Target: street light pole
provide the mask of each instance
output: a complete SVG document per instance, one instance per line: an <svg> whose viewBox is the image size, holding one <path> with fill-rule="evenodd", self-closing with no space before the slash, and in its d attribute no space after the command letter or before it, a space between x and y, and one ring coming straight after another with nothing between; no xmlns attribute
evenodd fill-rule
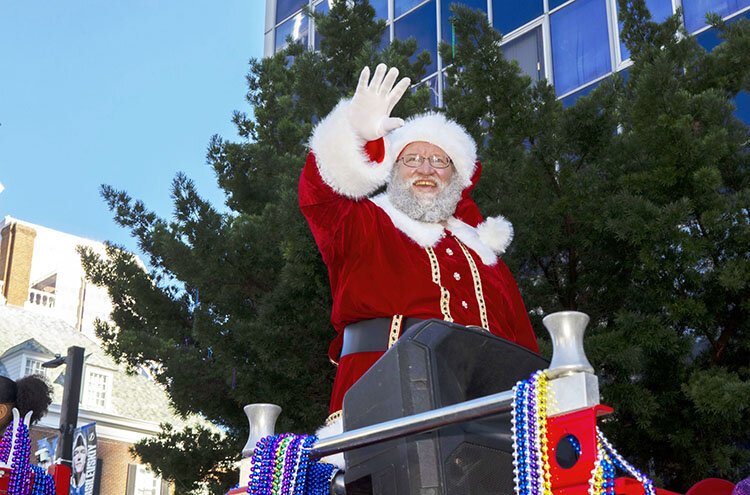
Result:
<svg viewBox="0 0 750 495"><path fill-rule="evenodd" d="M66 368L59 426L61 438L58 448L58 457L62 463L69 467L72 463L73 435L77 426L82 380L82 375L85 349L77 346L68 347L67 357L63 358L58 357L51 361L44 363L45 367L55 367L66 363Z"/></svg>

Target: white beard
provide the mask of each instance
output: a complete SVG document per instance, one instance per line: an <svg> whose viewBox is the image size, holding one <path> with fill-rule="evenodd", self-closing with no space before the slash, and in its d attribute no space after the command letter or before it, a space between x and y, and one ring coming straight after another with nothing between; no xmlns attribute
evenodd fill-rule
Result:
<svg viewBox="0 0 750 495"><path fill-rule="evenodd" d="M419 177L407 179L400 179L397 175L394 167L387 189L387 193L390 200L395 207L414 220L431 223L436 223L444 221L453 216L458 202L461 198L463 188L457 174L453 174L447 185L443 186L434 196L422 197L417 196L412 189L413 182L423 178Z"/></svg>

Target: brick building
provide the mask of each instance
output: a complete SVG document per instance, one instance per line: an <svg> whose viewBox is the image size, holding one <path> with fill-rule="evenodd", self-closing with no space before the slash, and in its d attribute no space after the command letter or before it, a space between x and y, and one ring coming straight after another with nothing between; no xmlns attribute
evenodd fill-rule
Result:
<svg viewBox="0 0 750 495"><path fill-rule="evenodd" d="M108 318L111 305L105 290L86 283L76 250L76 245L85 245L102 252L102 244L6 217L0 224L0 374L15 379L32 374L44 374L53 386L54 396L49 412L32 431L33 440L56 435L59 424L65 367L46 369L41 364L59 355L66 355L69 346L79 346L85 348L85 359L78 426L95 422L98 439L97 457L100 474L96 493L103 495L167 495L171 488L132 457L128 450L133 443L143 438L153 436L160 430L159 424L166 421L180 428L185 423L173 413L165 391L150 378L146 369L139 374L130 374L103 351L93 334L94 318Z"/></svg>

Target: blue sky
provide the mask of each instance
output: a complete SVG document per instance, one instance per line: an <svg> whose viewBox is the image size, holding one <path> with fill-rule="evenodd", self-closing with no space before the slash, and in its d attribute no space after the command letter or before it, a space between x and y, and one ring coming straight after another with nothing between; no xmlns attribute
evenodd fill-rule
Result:
<svg viewBox="0 0 750 495"><path fill-rule="evenodd" d="M99 185L105 183L126 191L163 217L171 215L170 186L176 172L183 171L196 182L199 192L220 207L224 198L205 159L206 147L212 134L239 140L230 120L233 110L251 110L245 100L248 59L263 56L264 0L114 0L22 1L0 0L0 181L6 188L0 195L0 218L6 215L95 240L110 240L134 250L135 244L126 231L117 226L99 195Z"/></svg>

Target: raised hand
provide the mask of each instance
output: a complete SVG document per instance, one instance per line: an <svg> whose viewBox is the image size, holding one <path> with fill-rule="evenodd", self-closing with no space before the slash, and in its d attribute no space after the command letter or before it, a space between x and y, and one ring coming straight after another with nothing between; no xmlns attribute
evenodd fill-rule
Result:
<svg viewBox="0 0 750 495"><path fill-rule="evenodd" d="M382 137L394 129L401 127L404 123L403 119L390 117L390 113L408 88L411 82L409 78L404 78L394 85L399 73L398 69L392 67L389 71L385 64L378 64L371 80L369 67L366 67L361 72L357 88L349 106L349 120L356 133L363 139L371 141Z"/></svg>

